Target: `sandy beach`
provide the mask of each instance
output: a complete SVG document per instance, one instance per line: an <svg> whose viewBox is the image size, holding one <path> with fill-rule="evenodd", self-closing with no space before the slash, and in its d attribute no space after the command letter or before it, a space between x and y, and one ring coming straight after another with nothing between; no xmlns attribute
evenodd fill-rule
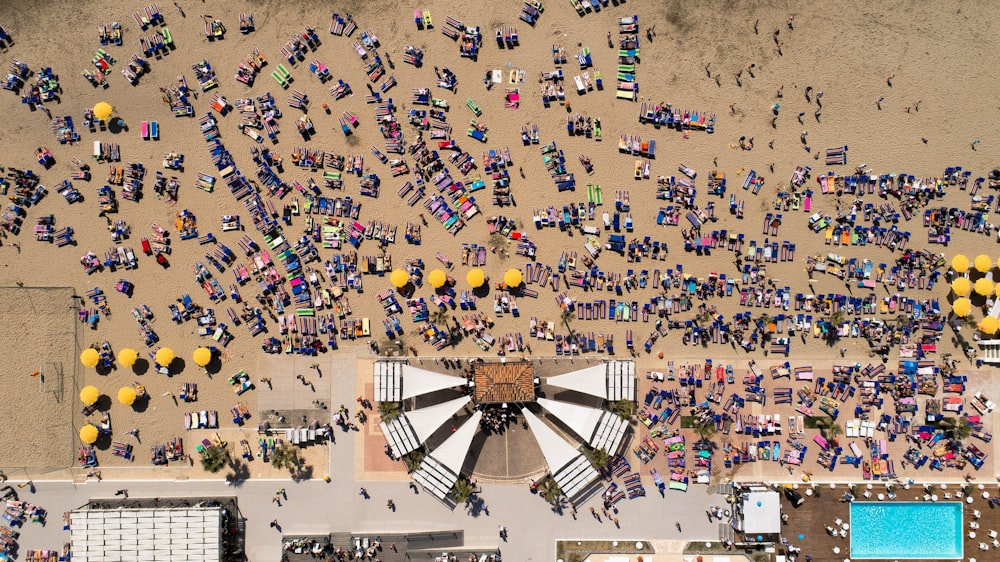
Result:
<svg viewBox="0 0 1000 562"><path fill-rule="evenodd" d="M196 215L200 236L210 232L247 264L237 242L246 234L264 246L244 203L235 199L220 179L212 194L195 187L199 172L219 177L198 127L215 93L230 102L271 92L281 113L277 141L262 144L285 159L281 181L322 184L322 171L292 165L293 146L364 156L363 170L381 178L378 198L362 196L360 178L345 173L343 190L322 189L323 197L350 197L362 206L357 220L396 226L395 242L384 248L395 266L420 258L428 271L439 266L438 251L452 260L456 292L470 291L461 259L463 243L492 247L483 269L494 283L531 260L515 254L517 243L490 235L487 219L503 214L538 247L532 265L556 266L565 250L584 256L586 237L574 228L534 228L533 210L587 202L587 184L602 185L604 203L582 224L597 227L602 246L612 234L667 243L667 259L636 262L605 248L594 266L609 274L676 269L700 279L723 273L741 283L734 251L686 252L680 226L657 226L658 208L680 204L656 199L657 176L678 176L681 163L697 172L695 205L714 203L717 220L702 227L702 237L722 229L763 245L764 240L795 243L795 260L767 264L764 275L793 294L845 293L844 281L828 273L806 274L806 257L826 253L891 265L902 253L880 246L827 246L824 234L810 231L808 217L819 210L832 216L855 198L821 193L816 178L828 173L850 175L863 163L871 173L940 177L953 165L985 178L996 164L997 77L986 62L997 49L993 14L988 5L837 2L818 3L630 2L578 17L568 2L549 2L534 28L518 19L519 3L457 6L444 2L367 3L351 1L330 8L307 2L208 2L159 3L175 48L148 58L148 70L133 87L120 73L143 37L164 27L140 31L131 13L141 7L102 0L85 4L9 2L0 7L0 24L14 38L2 58L25 62L33 73L50 66L60 81L59 101L44 104L54 117L72 115L81 142L59 145L42 110L33 110L11 91L0 92L0 105L8 123L0 131L0 166L34 170L50 193L25 210L20 234L0 238L0 282L7 326L42 324L37 315L53 316L52 324L27 343L6 332L17 348L0 369L5 404L24 403L36 411L57 411L30 374L57 360L30 348L60 350L66 388L57 407L73 413L73 424L43 438L24 439L25 427L8 426L0 467L52 467L76 456L80 388L93 383L108 397L117 439L134 426L142 430L134 464L100 450L100 466L148 466L147 447L181 436L193 445L209 433L183 430L183 411L217 409L221 428L237 436L227 413L239 399L253 411L243 436L255 440L262 377L280 376L258 370L264 336L282 337L277 323L264 311L267 333L254 337L228 319L226 308L242 309L229 295L233 268L220 273L203 257L216 246L180 239L174 221L183 209ZM465 177L446 161L457 181L486 180L487 188L473 193L481 210L454 236L420 203L411 207L396 192L417 167L410 154L402 154L412 172L397 178L369 149L387 150L366 91L392 75L399 84L381 96L393 99L406 146L419 137L406 111L432 109L411 103L411 88L426 88L449 104L450 137L478 166ZM572 319L573 331L613 334L617 357L627 357L626 330L634 331L639 373L711 357L745 375L749 357L766 367L779 360L725 345L686 349L683 329L671 330L646 352L641 344L655 327L650 322ZM519 334L528 342L529 319L550 320L560 336L568 333L553 298L563 293L578 303L612 299L645 304L661 293L654 281L623 294L565 286L557 290L528 283L538 298L518 297L520 316L493 314L494 287L478 306L496 321L488 332L495 338ZM102 257L114 245L97 197L112 167L132 162L146 167L140 201L125 200L116 184L118 210L107 218L125 221L131 234L118 244L135 250L138 268L85 272L79 262L88 251ZM179 358L170 377L121 367L103 376L78 364L79 351L94 343L146 351L131 310L148 305L160 344L175 350ZM228 326L234 338L221 354L221 371L210 380L190 359L196 346L218 344L200 335L194 320L174 324L168 307L186 294ZM635 66L639 103L614 98L618 49L607 46L608 32L617 40L619 19L637 14L642 56ZM790 342L792 365L870 362L866 340L848 337L833 345L811 336ZM907 249L995 256L995 234L952 229L949 246L927 245L920 209L894 226L912 233ZM364 274L364 292L348 290L353 319L370 318L372 339L383 350L396 347L381 331L385 315L376 295L392 288L387 275ZM639 123L640 101L715 115L715 132L679 131ZM195 117L176 118L162 97L181 75L197 91L192 66L204 59L216 70L220 86L191 98ZM239 133L240 112L214 112L222 142L245 177L255 179L251 139ZM517 205L498 207L491 202L489 173L483 170L483 151L510 148L510 188ZM421 357L484 355L470 336L439 352L423 341L404 305L400 351L413 347ZM566 101L544 108L539 93L540 73L553 71L552 44L565 48ZM797 166L811 167L812 211L774 208ZM459 57L459 46L441 32L447 15L482 29L483 43L477 61ZM632 179L637 157L618 151L620 134L656 140L649 179ZM377 34L386 74L373 84L353 45L365 29ZM558 192L539 149L553 140L564 153L566 170L575 174L577 190ZM607 232L601 224L601 213L614 211L616 190L629 193L634 232ZM89 132L83 113L102 100L110 103L128 130ZM369 354L364 338L314 357L296 357L282 376L293 378L313 362L326 366L339 353ZM575 55L587 47L606 87L577 95L572 76L582 74ZM154 235L154 223L170 231L169 269L142 253L140 239ZM306 26L313 27L321 43L293 65L279 51ZM50 214L56 229L72 226L74 243L63 247L34 240L33 226ZM85 294L97 286L106 296L111 315L102 315L95 329L77 321L75 307L96 308ZM792 311L741 307L737 289L733 296L704 300L728 321L737 313L796 314ZM69 204L54 188L76 171L72 157L90 164L91 181L72 181L84 200ZM102 47L115 60L104 88L93 88L82 75ZM116 389L139 380L151 397L141 412L114 402ZM34 295L48 287L70 287L81 300L59 291L48 311L28 311L21 286ZM226 300L210 302L190 266L201 260L223 286ZM251 87L233 78L238 66L256 47L268 60ZM603 140L567 135L566 117L600 117ZM351 14L359 29L352 37L330 35L330 10ZM929 206L969 209L969 193L951 186ZM941 279L931 290L911 288L902 296L938 300L947 315L948 284ZM122 162L96 162L90 155L94 140L119 144ZM176 204L156 195L152 187L158 171L180 183ZM489 128L485 145L468 137L470 97L483 111L476 121ZM124 46L99 44L97 25L121 21ZM246 368L258 388L237 399L226 379ZM499 26L517 26L519 45L499 51L493 38ZM199 383L198 403L178 405L170 398L186 381ZM723 197L708 195L707 179L713 169L725 173L729 187ZM287 239L302 237L309 217L303 213L282 224ZM448 67L458 78L455 92L436 87L435 67ZM225 39L206 41L202 15L224 22ZM873 290L854 286L848 295L884 299L896 290L878 283ZM849 145L847 165L825 165L824 150ZM331 287L322 264L341 251L318 245L320 288ZM270 198L280 218L285 205L304 204L305 194L293 190L282 199ZM766 213L784 214L778 235L759 233ZM417 30L412 13L417 8L433 12L434 29ZM285 91L269 76L281 62L294 79ZM355 251L360 258L383 255L376 240L364 240ZM166 151L184 154L183 171L161 168ZM310 117L316 131L307 142L296 132L295 119ZM757 195L741 187L750 169L765 180ZM354 94L336 101L328 91L339 79L350 84ZM239 214L245 230L222 232L221 216ZM522 126L538 125L540 144L522 146ZM552 357L553 342L530 340L532 356ZM328 66L332 81L323 83L308 70L313 59ZM402 62L408 44L424 52L421 68ZM337 119L348 110L359 124L346 139ZM160 140L141 139L142 121L158 121ZM292 88L309 96L306 111L287 105ZM406 223L421 224L422 244L407 244ZM252 11L256 30L241 35L238 14ZM238 291L255 308L258 287L254 278ZM33 153L44 145L56 162L43 170ZM745 202L742 220L729 212L729 195ZM504 82L485 89L483 75L500 69ZM520 89L517 108L504 107L508 87ZM899 203L875 193L860 198L877 206ZM956 352L947 328L937 353ZM135 285L131 297L114 290L119 278ZM430 303L434 291L426 283L413 293ZM694 308L668 317L682 323L698 315ZM510 69L523 69L524 82L508 83ZM1000 398L995 385L980 379L977 387ZM591 351L574 361L597 361L607 355ZM595 167L589 175L577 159L583 154ZM75 343L59 335L71 321Z"/></svg>

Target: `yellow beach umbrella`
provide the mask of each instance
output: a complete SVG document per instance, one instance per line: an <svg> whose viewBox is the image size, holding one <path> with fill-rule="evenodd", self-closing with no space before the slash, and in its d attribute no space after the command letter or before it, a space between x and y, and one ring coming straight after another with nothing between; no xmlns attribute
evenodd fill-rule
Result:
<svg viewBox="0 0 1000 562"><path fill-rule="evenodd" d="M82 442L86 444L93 444L97 440L99 433L97 427L91 424L87 424L80 428L79 436Z"/></svg>
<svg viewBox="0 0 1000 562"><path fill-rule="evenodd" d="M174 351L170 348L160 348L156 353L154 357L155 362L159 365L165 367L170 365L173 361L175 357Z"/></svg>
<svg viewBox="0 0 1000 562"><path fill-rule="evenodd" d="M207 348L203 347L199 347L194 350L193 355L193 359L196 365L203 367L207 365L211 362L212 358L212 352Z"/></svg>
<svg viewBox="0 0 1000 562"><path fill-rule="evenodd" d="M504 275L504 280L505 284L509 287L517 287L521 285L522 281L522 272L518 269L512 269L507 270Z"/></svg>
<svg viewBox="0 0 1000 562"><path fill-rule="evenodd" d="M87 348L81 353L80 358L82 364L86 367L91 368L95 367L98 363L100 359L100 355L98 351L92 348Z"/></svg>
<svg viewBox="0 0 1000 562"><path fill-rule="evenodd" d="M974 262L974 266L977 271L985 273L991 269L993 264L992 260L988 256L984 254L980 254L975 258Z"/></svg>
<svg viewBox="0 0 1000 562"><path fill-rule="evenodd" d="M138 352L131 348L124 348L118 352L118 360L122 365L126 367L130 367L134 365L138 358Z"/></svg>
<svg viewBox="0 0 1000 562"><path fill-rule="evenodd" d="M127 406L131 406L135 401L137 397L137 393L131 386L125 386L120 388L117 394L118 401L122 404Z"/></svg>
<svg viewBox="0 0 1000 562"><path fill-rule="evenodd" d="M398 288L402 288L406 286L409 282L409 275L405 270L401 269L397 269L392 272L390 277L390 281L394 287Z"/></svg>
<svg viewBox="0 0 1000 562"><path fill-rule="evenodd" d="M971 311L971 301L967 298L959 298L954 301L952 305L953 311L956 315L960 317L964 317L969 315Z"/></svg>
<svg viewBox="0 0 1000 562"><path fill-rule="evenodd" d="M994 287L994 292L997 297L1000 297L1000 283L996 283Z"/></svg>
<svg viewBox="0 0 1000 562"><path fill-rule="evenodd" d="M99 102L94 106L93 111L95 117L100 120L104 120L108 119L111 115L113 111L112 107L109 103L101 101L103 102Z"/></svg>
<svg viewBox="0 0 1000 562"><path fill-rule="evenodd" d="M80 394L80 400L86 405L92 405L97 402L100 394L98 389L92 385L88 385L81 389Z"/></svg>
<svg viewBox="0 0 1000 562"><path fill-rule="evenodd" d="M993 293L994 285L992 281L986 278L980 278L975 282L974 286L974 290L976 294L983 296L987 296Z"/></svg>
<svg viewBox="0 0 1000 562"><path fill-rule="evenodd" d="M987 316L978 324L978 329L985 334L990 335L995 334L1000 326L1000 321L995 317L991 316Z"/></svg>
<svg viewBox="0 0 1000 562"><path fill-rule="evenodd" d="M467 273L466 280L473 288L477 288L482 286L485 282L485 275L482 269L476 268L471 270Z"/></svg>
<svg viewBox="0 0 1000 562"><path fill-rule="evenodd" d="M444 286L447 280L447 276L443 271L439 269L435 269L430 272L428 276L428 280L431 286L436 289Z"/></svg>
<svg viewBox="0 0 1000 562"><path fill-rule="evenodd" d="M968 257L962 254L954 256L951 262L952 269L959 273L964 273L968 270L969 266L969 261Z"/></svg>
<svg viewBox="0 0 1000 562"><path fill-rule="evenodd" d="M972 288L972 283L968 278L962 277L958 277L952 281L951 286L953 293L961 297L965 297L968 296Z"/></svg>

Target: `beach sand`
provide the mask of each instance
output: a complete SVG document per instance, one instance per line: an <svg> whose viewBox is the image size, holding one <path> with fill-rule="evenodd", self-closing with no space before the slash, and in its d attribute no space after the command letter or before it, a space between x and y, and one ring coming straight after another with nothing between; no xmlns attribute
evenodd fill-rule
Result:
<svg viewBox="0 0 1000 562"><path fill-rule="evenodd" d="M174 118L159 92L184 74L193 86L192 64L206 58L217 71L221 86L194 101L196 116L205 115L211 94L220 93L230 101L271 91L284 113L276 151L289 162L293 145L366 156L365 166L383 179L378 200L359 196L359 180L348 177L343 193L362 203L360 221L379 220L399 226L396 242L387 249L396 264L419 257L432 269L440 251L457 263L452 274L462 290L467 268L458 265L462 243L491 244L485 218L500 214L512 217L538 246L537 262L555 266L563 250L584 253L580 234L532 228L532 209L586 201L585 183L602 184L606 210L613 208L615 190L630 190L636 230L628 236L669 242L667 261L633 264L609 251L603 252L596 265L611 272L684 266L685 272L702 278L713 272L735 275L734 254L719 249L704 257L684 252L679 227L656 227L655 176L676 174L680 162L698 171L699 206L708 203L704 181L714 167L728 174L729 192L746 201L743 221L728 214L726 199L715 200L718 219L708 230L728 230L762 242L761 221L796 166L812 166L814 178L831 170L845 175L864 162L875 172L941 176L946 166L960 166L984 177L995 164L998 78L987 62L997 49L993 13L988 6L894 2L873 6L860 2L631 2L579 18L567 2L550 2L534 29L517 19L518 3L457 6L438 1L421 3L338 3L336 9L378 35L399 85L389 93L403 122L411 88L426 87L450 102L453 138L479 162L482 149L507 147L526 178L511 173L517 207L493 208L488 191L479 192L481 212L453 237L428 215L421 246L406 245L402 232L423 208L407 206L394 192L403 183L373 157L368 146L384 147L371 106L364 103L366 76L349 38L329 35L330 7L301 1L181 3L186 18L169 2L159 3L177 49L150 61L150 71L134 88L119 74L141 35L130 13L141 6L99 2L7 2L0 6L0 22L15 39L3 58L24 60L33 70L49 65L61 77L61 103L47 105L54 115L72 115L83 140L74 146L57 145L42 111L31 111L11 92L0 93L0 108L8 121L0 131L2 165L35 170L49 188L70 176L72 156L91 163L94 180L75 183L86 199L70 206L54 191L27 212L24 232L0 245L0 286L70 287L79 295L96 286L106 292L112 312L93 331L79 324L75 352L59 359L66 368L66 401L32 404L32 410L79 411L78 388L95 383L106 396L137 379L147 386L152 401L141 413L114 403L110 407L117 438L130 427L142 428L135 465L145 465L145 447L182 435L191 446L206 435L182 430L183 410L164 395L186 381L199 382L199 401L188 409L218 409L223 428L232 429L226 414L236 401L225 378L242 367L259 379L260 338L252 339L243 327L230 327L236 338L224 353L222 372L210 381L190 360L192 349L211 341L198 337L194 323L172 324L167 306L186 293L224 319L232 300L211 304L187 268L212 248L172 235L171 267L165 270L142 254L137 270L85 274L77 260L89 250L101 255L113 245L98 210L96 190L103 185L108 167L89 158L93 140L120 143L123 162L142 162L148 171L140 203L120 200L116 219L127 220L135 253L154 223L171 226L180 209L196 213L201 233L211 232L235 251L241 233L221 232L220 215L237 213L260 244L244 207L222 188L211 194L194 188L195 172L214 172L195 119ZM656 30L652 43L643 37L636 73L642 99L717 114L716 133L671 131L637 123L639 104L615 99L613 82L617 51L607 48L606 33L617 28L617 18L638 14L640 28ZM143 350L130 310L142 302L151 308L162 345L172 347L187 365L171 378L121 368L104 377L78 364L79 350L95 341ZM610 87L581 96L567 92L573 113L602 117L604 141L566 136L566 107L543 108L538 95L539 73L555 69L549 51L560 42L569 56L567 90L578 71L572 55L587 46ZM808 228L805 212L787 212L778 239L797 243L796 262L768 264L768 274L796 292L810 293L805 256L829 251L890 264L898 256L881 247L829 247ZM302 63L290 66L294 88L308 94L317 134L307 143L297 136L293 122L302 112L285 105L287 96L268 75L282 59L278 50L304 26L314 26L323 44ZM24 439L24 429L6 426L0 466L48 465L75 453L77 427L41 441ZM10 353L1 372L6 404L37 392L38 363L58 360L54 354ZM117 60L106 90L92 88L81 75L99 47L96 25L119 20L125 30L124 47L106 47ZM555 139L580 187L573 193L557 193L537 147L520 145L521 125L538 123L542 145ZM664 366L654 355L731 358L742 374L746 355L722 348L684 349L677 330L639 358L639 373ZM538 300L519 298L521 317L498 317L493 336L527 331L529 317L560 321L550 288L541 288ZM185 154L180 191L176 206L156 199L152 180L166 151ZM478 62L458 57L458 46L439 32L448 14L482 29L485 41ZM635 157L618 154L619 134L639 135L659 143L650 180L632 180ZM384 314L374 296L390 286L387 277L365 276L365 293L350 295L354 318L370 317L376 335ZM520 108L504 109L504 83L486 92L481 79L487 69L524 69ZM238 114L219 118L222 139L244 174L253 178L249 139L237 132ZM73 226L77 245L60 248L30 239L35 218L54 213L56 227ZM82 113L99 101L109 101L129 131L89 133L83 125ZM653 324L573 321L573 330L614 332L619 356L626 355L624 330L633 329L639 350ZM307 68L315 57L353 87L354 96L336 102ZM270 61L251 88L233 79L237 64L256 46ZM837 349L813 339L792 342L792 363L837 358ZM990 236L956 231L946 252L974 254L996 248ZM484 147L462 134L471 115L464 102L471 96L484 111L479 121L489 126L489 141ZM495 281L526 260L489 254L485 271ZM826 147L849 145L849 165L828 167L813 158ZM517 25L521 46L498 51L492 36L498 25ZM201 14L221 18L229 30L223 41L205 41ZM457 94L436 88L433 68L448 66L459 78ZM403 344L426 356L438 355L412 332L413 323L405 316ZM758 196L743 190L740 171L754 169L768 180ZM415 7L433 11L435 30L416 31L411 15ZM346 109L357 115L360 126L346 142L336 118ZM844 292L842 280L817 274L813 293ZM161 141L141 141L137 130L144 119L160 122ZM868 362L864 340L844 340L849 362ZM418 69L402 62L404 44L424 49L424 66ZM32 155L37 146L49 146L57 163L42 171ZM898 227L913 232L910 248L925 248L919 217ZM238 13L253 10L257 31L244 36L238 32ZM303 182L320 174L286 164L282 179ZM742 310L736 298L711 300L727 318ZM930 290L907 290L914 298L946 298L946 282ZM481 355L479 348L468 338L445 356ZM834 214L835 197L820 195L815 196L812 209ZM20 302L5 313L13 324L33 317ZM939 204L967 209L968 193L954 192ZM131 299L113 289L120 277L136 285ZM621 298L645 302L657 292L647 288ZM581 300L612 297L571 289L568 295ZM102 467L130 464L101 451ZM587 154L596 167L589 177L576 159ZM62 351L70 344L54 338L38 347ZM552 356L552 344L537 342L533 355ZM378 255L377 243L365 240L358 254ZM301 233L305 217L295 217L286 234ZM751 152L736 148L740 136L755 139ZM403 124L407 144L417 137L412 127ZM242 399L253 409L260 389ZM823 92L821 115L817 123L816 93ZM229 271L218 276L226 288L234 281ZM809 153L800 144L801 132L808 131ZM781 105L774 130L771 106ZM429 299L432 290L425 286L416 294ZM772 33L779 29L780 56ZM252 283L242 293L252 302Z"/></svg>

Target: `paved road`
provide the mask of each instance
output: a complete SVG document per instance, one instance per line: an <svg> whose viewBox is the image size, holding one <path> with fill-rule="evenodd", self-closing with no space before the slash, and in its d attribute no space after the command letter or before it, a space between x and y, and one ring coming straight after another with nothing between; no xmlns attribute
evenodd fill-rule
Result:
<svg viewBox="0 0 1000 562"><path fill-rule="evenodd" d="M112 497L116 489L127 488L131 498L236 495L246 523L247 553L251 562L277 561L280 557L279 533L268 526L276 518L286 534L316 533L323 534L336 531L379 532L465 529L466 546L485 549L499 544L507 561L553 561L556 538L599 538L630 540L678 539L701 540L717 537L717 526L709 523L704 511L709 504L721 503L722 497L707 495L705 486L693 486L687 494L672 491L664 500L650 488L648 497L620 502L619 530L609 521L598 523L583 506L578 521L553 513L541 499L530 494L526 486L484 485L482 497L488 502L490 515L472 517L459 508L451 512L425 492L415 496L405 483L370 482L355 483L351 466L344 466L333 474L334 481L329 484L319 480L296 483L284 481L249 480L237 489L217 481L90 482L78 485L68 482L36 482L36 493L20 490L22 498L49 509L49 525L25 524L20 543L22 549L59 547L70 535L62 530L62 512L84 505L91 498ZM279 508L270 501L277 487L287 488L288 502ZM509 543L500 543L497 529L500 524L508 526ZM398 510L392 514L386 507L386 498L394 498ZM363 484L371 494L371 500L362 499L357 490ZM683 533L676 532L674 521L682 522Z"/></svg>

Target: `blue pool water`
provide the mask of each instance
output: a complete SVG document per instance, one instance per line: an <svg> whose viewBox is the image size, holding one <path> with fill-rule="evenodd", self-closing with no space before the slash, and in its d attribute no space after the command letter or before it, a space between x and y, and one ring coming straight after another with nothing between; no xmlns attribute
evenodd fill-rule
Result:
<svg viewBox="0 0 1000 562"><path fill-rule="evenodd" d="M853 502L850 507L850 557L860 559L959 559L963 557L963 525L962 504L958 502Z"/></svg>

